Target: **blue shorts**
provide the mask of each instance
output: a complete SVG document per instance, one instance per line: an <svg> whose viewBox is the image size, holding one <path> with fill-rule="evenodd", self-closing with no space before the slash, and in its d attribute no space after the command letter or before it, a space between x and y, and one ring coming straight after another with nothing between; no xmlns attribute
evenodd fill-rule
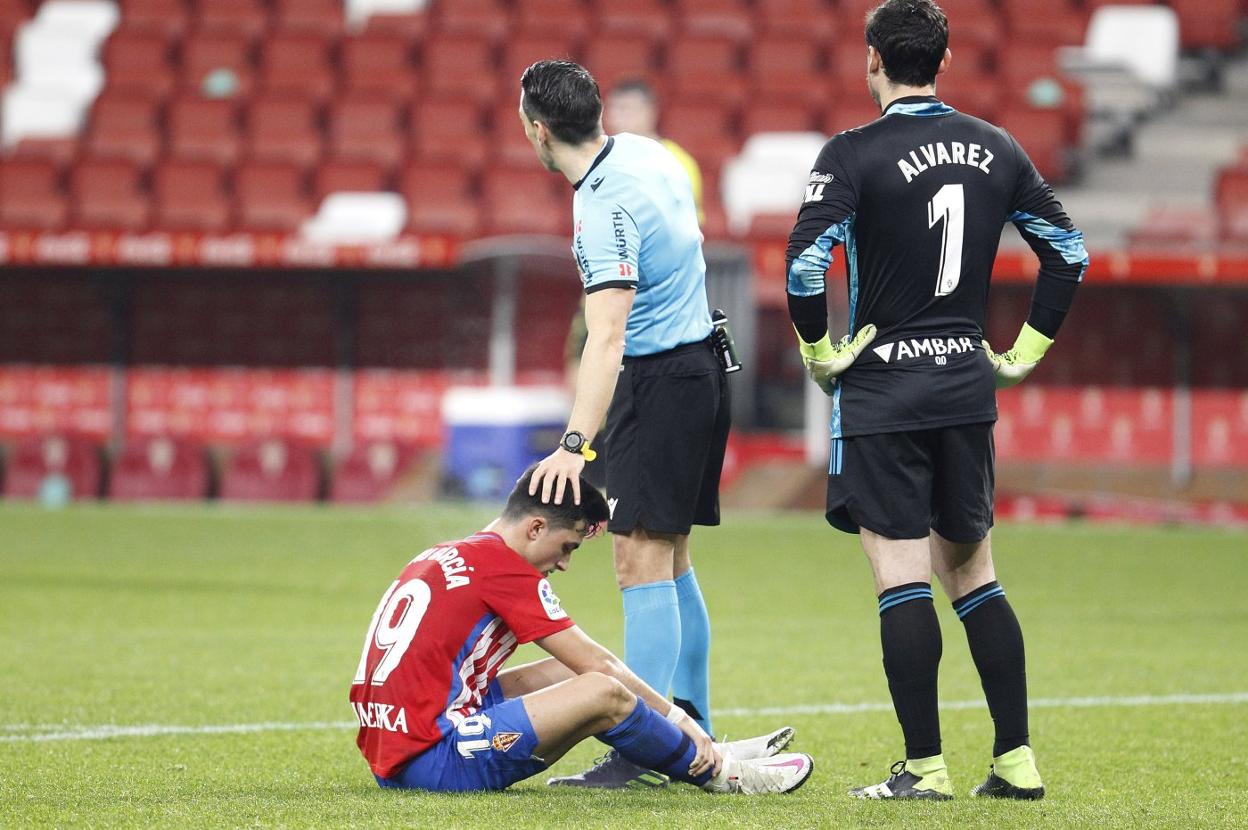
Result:
<svg viewBox="0 0 1248 830"><path fill-rule="evenodd" d="M519 781L534 776L547 768L547 764L533 755L539 742L521 698L504 699L498 684L495 680L487 691L482 708L439 742L415 757L400 772L388 779L377 776L378 784L385 788L413 788L441 792L500 791Z"/></svg>

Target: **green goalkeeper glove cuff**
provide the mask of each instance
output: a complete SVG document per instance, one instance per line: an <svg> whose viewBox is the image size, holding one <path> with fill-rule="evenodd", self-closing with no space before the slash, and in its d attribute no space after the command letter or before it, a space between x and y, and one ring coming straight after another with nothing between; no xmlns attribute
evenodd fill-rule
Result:
<svg viewBox="0 0 1248 830"><path fill-rule="evenodd" d="M983 346L996 374L996 385L998 389L1010 387L1022 381L1035 367L1045 354L1054 341L1025 323L1022 327L1012 348L1008 351L998 355L992 351L988 341L984 340Z"/></svg>
<svg viewBox="0 0 1248 830"><path fill-rule="evenodd" d="M836 378L848 368L876 336L876 327L868 323L851 338L847 335L837 343L832 343L828 334L815 343L807 343L798 335L800 353L809 375L825 394L832 395L834 390Z"/></svg>

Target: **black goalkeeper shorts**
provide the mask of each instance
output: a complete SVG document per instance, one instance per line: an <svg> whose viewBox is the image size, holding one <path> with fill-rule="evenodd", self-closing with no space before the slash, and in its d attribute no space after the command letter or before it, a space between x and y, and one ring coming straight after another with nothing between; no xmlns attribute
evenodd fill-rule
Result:
<svg viewBox="0 0 1248 830"><path fill-rule="evenodd" d="M654 355L624 359L607 419L606 432L607 459L606 488L610 511L609 532L627 534L639 527L655 533L688 534L693 524L718 525L720 520L718 489L731 420L727 376L708 341L700 341Z"/></svg>
<svg viewBox="0 0 1248 830"><path fill-rule="evenodd" d="M985 538L993 524L994 486L994 459L993 424L989 422L913 431L877 434L833 439L827 489L827 520L835 528L856 534L861 526L890 539L927 538L931 529L955 543L973 543Z"/></svg>

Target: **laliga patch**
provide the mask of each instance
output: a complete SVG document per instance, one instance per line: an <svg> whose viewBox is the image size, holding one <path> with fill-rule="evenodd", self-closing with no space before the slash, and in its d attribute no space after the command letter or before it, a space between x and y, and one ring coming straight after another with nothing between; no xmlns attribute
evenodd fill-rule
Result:
<svg viewBox="0 0 1248 830"><path fill-rule="evenodd" d="M513 732L500 732L495 734L491 742L494 750L506 753L520 738L523 733Z"/></svg>
<svg viewBox="0 0 1248 830"><path fill-rule="evenodd" d="M568 616L561 606L561 602L547 579L542 579L538 584L538 591L541 602L548 617L552 620L557 620L564 619Z"/></svg>

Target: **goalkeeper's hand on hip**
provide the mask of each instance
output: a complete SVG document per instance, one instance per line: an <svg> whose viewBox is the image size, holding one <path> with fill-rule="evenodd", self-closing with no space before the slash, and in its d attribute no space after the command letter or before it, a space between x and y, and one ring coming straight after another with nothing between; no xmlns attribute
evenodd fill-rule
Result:
<svg viewBox="0 0 1248 830"><path fill-rule="evenodd" d="M836 378L849 368L876 335L876 327L872 324L868 324L858 331L852 338L848 335L835 344L831 342L828 333L816 343L807 343L799 337L799 349L808 374L824 393L829 396L833 395Z"/></svg>
<svg viewBox="0 0 1248 830"><path fill-rule="evenodd" d="M996 389L1007 388L1021 382L1037 365L1054 341L1025 323L1022 328L1013 346L1009 351L999 354L994 353L986 340L982 341L985 352L991 363L996 377Z"/></svg>

